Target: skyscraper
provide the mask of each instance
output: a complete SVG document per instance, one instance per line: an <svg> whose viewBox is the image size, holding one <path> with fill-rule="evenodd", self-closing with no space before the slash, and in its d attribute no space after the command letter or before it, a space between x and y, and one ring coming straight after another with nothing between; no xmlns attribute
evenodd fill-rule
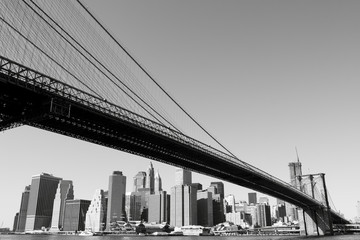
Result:
<svg viewBox="0 0 360 240"><path fill-rule="evenodd" d="M201 225L202 226L211 227L214 225L213 222L213 204L212 193L207 190L199 190L197 193L197 224Z"/></svg>
<svg viewBox="0 0 360 240"><path fill-rule="evenodd" d="M224 209L226 209L226 213L231 213L235 212L235 199L234 195L230 194L232 195L229 195L224 198L226 205Z"/></svg>
<svg viewBox="0 0 360 240"><path fill-rule="evenodd" d="M31 186L28 206L27 213L25 228L26 231L39 230L43 227L47 228L50 227L53 209L54 200L59 181L63 179L58 178L46 173L41 173L43 174L33 176Z"/></svg>
<svg viewBox="0 0 360 240"><path fill-rule="evenodd" d="M104 226L106 223L106 202L104 192L102 189L97 189L99 190L96 190L93 198L87 211L86 216L85 225L85 229L91 231L95 232L102 231L104 230Z"/></svg>
<svg viewBox="0 0 360 240"><path fill-rule="evenodd" d="M215 225L219 223L221 223L225 221L224 208L224 186L222 182L211 182L211 183L208 189L209 192L212 192L213 206L213 222Z"/></svg>
<svg viewBox="0 0 360 240"><path fill-rule="evenodd" d="M190 185L192 182L192 178L191 171L180 168L177 168L175 174L175 185Z"/></svg>
<svg viewBox="0 0 360 240"><path fill-rule="evenodd" d="M73 186L72 181L68 180L60 180L55 197L53 207L52 219L51 226L51 230L54 231L58 231L62 229L63 228L64 220L65 205L65 201L68 200L74 199L73 188Z"/></svg>
<svg viewBox="0 0 360 240"><path fill-rule="evenodd" d="M88 200L77 199L75 200L66 200L65 204L64 221L63 227L63 231L84 231L85 227L86 213L88 209L91 202Z"/></svg>
<svg viewBox="0 0 360 240"><path fill-rule="evenodd" d="M29 199L30 191L31 186L29 185L30 186L26 186L24 191L22 194L20 209L18 218L17 225L15 231L18 232L23 232L25 231L25 227L27 212Z"/></svg>
<svg viewBox="0 0 360 240"><path fill-rule="evenodd" d="M107 211L107 217L106 228L107 230L111 230L111 224L117 221L126 221L125 204L126 181L126 177L119 171L114 171L112 175L109 178L108 202Z"/></svg>
<svg viewBox="0 0 360 240"><path fill-rule="evenodd" d="M135 175L133 179L134 183L133 188L133 192L135 192L139 191L139 189L145 188L146 180L146 172L141 171L139 172Z"/></svg>
<svg viewBox="0 0 360 240"><path fill-rule="evenodd" d="M153 194L149 196L148 219L148 222L152 222L161 223L165 222L169 223L169 217L168 219L169 214L169 210L170 200L169 195L165 192L167 191L160 191L160 192Z"/></svg>
<svg viewBox="0 0 360 240"><path fill-rule="evenodd" d="M142 220L141 218L142 208L141 193L137 192L128 192L126 194L125 209L128 222L129 221L138 221Z"/></svg>
<svg viewBox="0 0 360 240"><path fill-rule="evenodd" d="M190 184L191 185L178 185L171 188L170 219L170 225L178 227L189 225L197 225L197 195L198 185L194 185Z"/></svg>
<svg viewBox="0 0 360 240"><path fill-rule="evenodd" d="M300 185L299 176L302 176L302 165L300 161L296 161L298 162L291 162L289 163L290 177L290 181L291 185L299 189L300 189Z"/></svg>
<svg viewBox="0 0 360 240"><path fill-rule="evenodd" d="M155 194L157 193L160 193L162 190L162 181L158 171L157 172L155 176L155 190L154 188Z"/></svg>
<svg viewBox="0 0 360 240"><path fill-rule="evenodd" d="M257 196L256 192L250 192L252 193L248 193L248 195L249 205L254 204L252 205L256 205L257 201Z"/></svg>
<svg viewBox="0 0 360 240"><path fill-rule="evenodd" d="M262 203L256 205L257 209L257 222L261 227L270 226L271 226L271 221L270 206L266 204Z"/></svg>
<svg viewBox="0 0 360 240"><path fill-rule="evenodd" d="M150 194L153 194L154 192L154 180L155 182L154 176L155 178L154 173L154 169L152 164L151 161L147 172L146 181L146 185L144 186L150 190Z"/></svg>

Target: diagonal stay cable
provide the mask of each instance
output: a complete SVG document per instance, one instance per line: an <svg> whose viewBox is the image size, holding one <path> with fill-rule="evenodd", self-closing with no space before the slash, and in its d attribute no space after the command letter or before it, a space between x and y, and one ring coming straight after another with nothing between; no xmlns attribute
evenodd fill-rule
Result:
<svg viewBox="0 0 360 240"><path fill-rule="evenodd" d="M97 59L75 39L64 29L50 16L39 6L32 0L29 0L45 15L58 27L72 40L79 46L99 64L115 78L125 87L148 107L159 116L175 129L180 132L176 127L159 113L154 109L139 96L130 88L125 84L113 73ZM163 121L160 120L135 99L113 80L102 70L97 66L75 46L67 39L56 29L42 16L32 7L28 3L23 0L23 2L41 18L45 22L65 40L69 44L80 54L89 62L100 72L116 86L150 115L160 123Z"/></svg>
<svg viewBox="0 0 360 240"><path fill-rule="evenodd" d="M136 64L155 84L157 86L163 91L165 95L169 97L173 103L183 111L195 124L199 127L212 139L236 159L242 161L238 158L229 150L222 144L213 136L203 127L202 127L200 123L195 120L174 98L151 76L148 71L146 71L138 61L132 57L132 56L119 42L97 19L90 11L87 7L82 4L80 0L76 0L83 8L93 19L110 37Z"/></svg>
<svg viewBox="0 0 360 240"><path fill-rule="evenodd" d="M0 15L0 20L2 21L18 34L32 45L38 50L42 53L47 57L70 75L84 86L90 91L94 94L100 98L104 98L103 97L93 90L86 84L69 71L53 58L39 47L33 42L28 38L25 36L18 30L14 27L8 22L3 18Z"/></svg>

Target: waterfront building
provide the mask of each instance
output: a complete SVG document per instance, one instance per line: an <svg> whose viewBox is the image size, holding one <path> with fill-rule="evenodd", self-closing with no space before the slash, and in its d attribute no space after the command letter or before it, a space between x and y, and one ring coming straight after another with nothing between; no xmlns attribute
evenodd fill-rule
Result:
<svg viewBox="0 0 360 240"><path fill-rule="evenodd" d="M278 215L277 217L282 219L283 223L285 221L286 213L286 211L285 202L282 204L277 205L277 209Z"/></svg>
<svg viewBox="0 0 360 240"><path fill-rule="evenodd" d="M137 192L140 189L145 188L146 180L146 172L141 171L137 173L133 178L133 192Z"/></svg>
<svg viewBox="0 0 360 240"><path fill-rule="evenodd" d="M25 227L25 231L41 230L43 228L49 228L51 224L53 209L54 200L60 179L61 181L62 179L46 173L41 173L41 174L33 176L32 179L28 204L26 222Z"/></svg>
<svg viewBox="0 0 360 240"><path fill-rule="evenodd" d="M64 218L65 206L65 201L68 200L74 199L73 185L71 180L60 180L55 197L53 207L52 219L51 224L51 231L60 231L63 227Z"/></svg>
<svg viewBox="0 0 360 240"><path fill-rule="evenodd" d="M95 232L102 231L105 229L106 221L106 213L107 207L104 192L102 189L97 189L99 190L96 190L86 214L85 229L89 231Z"/></svg>
<svg viewBox="0 0 360 240"><path fill-rule="evenodd" d="M141 199L141 194L138 192L128 192L127 194L126 192L125 210L128 222L129 221L140 221L141 219L142 208Z"/></svg>
<svg viewBox="0 0 360 240"><path fill-rule="evenodd" d="M213 204L212 193L206 190L198 190L197 193L197 224L207 227L211 227L214 225L213 222Z"/></svg>
<svg viewBox="0 0 360 240"><path fill-rule="evenodd" d="M291 185L299 189L300 189L300 185L299 176L302 176L302 165L298 158L298 161L296 162L290 162L288 166L289 166L290 174L290 181Z"/></svg>
<svg viewBox="0 0 360 240"><path fill-rule="evenodd" d="M31 186L29 185L27 186L26 186L24 191L22 194L20 207L17 224L15 229L13 229L17 232L23 232L25 231L25 227L27 214L28 205L29 201L30 191Z"/></svg>
<svg viewBox="0 0 360 240"><path fill-rule="evenodd" d="M264 203L260 203L256 205L257 209L257 223L262 227L271 226L271 221L270 206Z"/></svg>
<svg viewBox="0 0 360 240"><path fill-rule="evenodd" d="M13 232L15 232L18 224L19 217L19 213L18 211L15 215L13 225Z"/></svg>
<svg viewBox="0 0 360 240"><path fill-rule="evenodd" d="M259 200L260 205L262 203L269 205L269 198L267 197L260 197Z"/></svg>
<svg viewBox="0 0 360 240"><path fill-rule="evenodd" d="M150 194L153 194L154 192L154 181L155 183L154 169L152 164L151 161L147 172L146 181L145 189L146 188L148 188L150 190Z"/></svg>
<svg viewBox="0 0 360 240"><path fill-rule="evenodd" d="M170 195L168 195L166 191L160 191L160 192L150 195L149 196L148 218L148 222L153 223L165 223L163 222L169 223L170 219L169 220L170 208Z"/></svg>
<svg viewBox="0 0 360 240"><path fill-rule="evenodd" d="M121 171L114 171L112 175L109 178L108 203L107 201L107 216L106 227L107 231L111 231L111 226L118 221L126 221L125 204L126 181L126 176L123 175Z"/></svg>
<svg viewBox="0 0 360 240"><path fill-rule="evenodd" d="M230 212L225 214L226 220L226 222L231 222L244 228L247 226L245 222L245 213L243 212Z"/></svg>
<svg viewBox="0 0 360 240"><path fill-rule="evenodd" d="M87 200L79 199L75 199L77 200L66 200L65 203L64 219L63 224L63 231L84 231L85 229L86 213L90 205L91 201Z"/></svg>
<svg viewBox="0 0 360 240"><path fill-rule="evenodd" d="M257 204L257 193L255 192L250 192L252 193L248 193L248 202L250 206L252 204L255 205Z"/></svg>
<svg viewBox="0 0 360 240"><path fill-rule="evenodd" d="M214 225L221 223L225 221L224 208L224 186L222 182L211 182L210 186L208 189L209 192L212 192L213 206L213 221Z"/></svg>
<svg viewBox="0 0 360 240"><path fill-rule="evenodd" d="M155 184L154 189L155 187L154 191L156 193L154 194L159 193L162 191L162 180L158 171L157 172L155 176Z"/></svg>
<svg viewBox="0 0 360 240"><path fill-rule="evenodd" d="M252 204L247 206L247 210L246 214L249 214L251 216L248 222L249 222L249 225L253 226L257 224L258 224L257 217L257 206Z"/></svg>
<svg viewBox="0 0 360 240"><path fill-rule="evenodd" d="M190 185L192 182L192 176L191 171L180 168L177 168L175 174L175 186L182 185Z"/></svg>
<svg viewBox="0 0 360 240"><path fill-rule="evenodd" d="M170 215L170 225L178 227L189 225L197 225L197 191L199 186L198 184L190 185L178 185L171 188L171 192Z"/></svg>
<svg viewBox="0 0 360 240"><path fill-rule="evenodd" d="M235 212L235 199L234 195L231 194L227 196L224 199L225 205L224 207L225 211L223 212L228 213Z"/></svg>

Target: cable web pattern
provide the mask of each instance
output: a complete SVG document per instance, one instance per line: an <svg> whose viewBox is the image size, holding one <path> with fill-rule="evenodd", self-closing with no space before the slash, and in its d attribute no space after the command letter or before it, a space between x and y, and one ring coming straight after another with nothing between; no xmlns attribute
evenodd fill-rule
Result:
<svg viewBox="0 0 360 240"><path fill-rule="evenodd" d="M0 1L0 55L15 61L91 94L178 131L192 136L213 146L214 142L185 115L148 76L127 53L125 49L119 46L89 14L77 1L48 0Z"/></svg>

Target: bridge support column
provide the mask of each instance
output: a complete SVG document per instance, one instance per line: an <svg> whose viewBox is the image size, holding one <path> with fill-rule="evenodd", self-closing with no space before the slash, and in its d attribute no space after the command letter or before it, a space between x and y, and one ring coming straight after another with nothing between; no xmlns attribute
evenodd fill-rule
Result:
<svg viewBox="0 0 360 240"><path fill-rule="evenodd" d="M332 225L331 220L329 217L329 213L326 209L322 208L317 208L315 209L299 209L299 217L300 233L301 235L312 236L332 235Z"/></svg>

